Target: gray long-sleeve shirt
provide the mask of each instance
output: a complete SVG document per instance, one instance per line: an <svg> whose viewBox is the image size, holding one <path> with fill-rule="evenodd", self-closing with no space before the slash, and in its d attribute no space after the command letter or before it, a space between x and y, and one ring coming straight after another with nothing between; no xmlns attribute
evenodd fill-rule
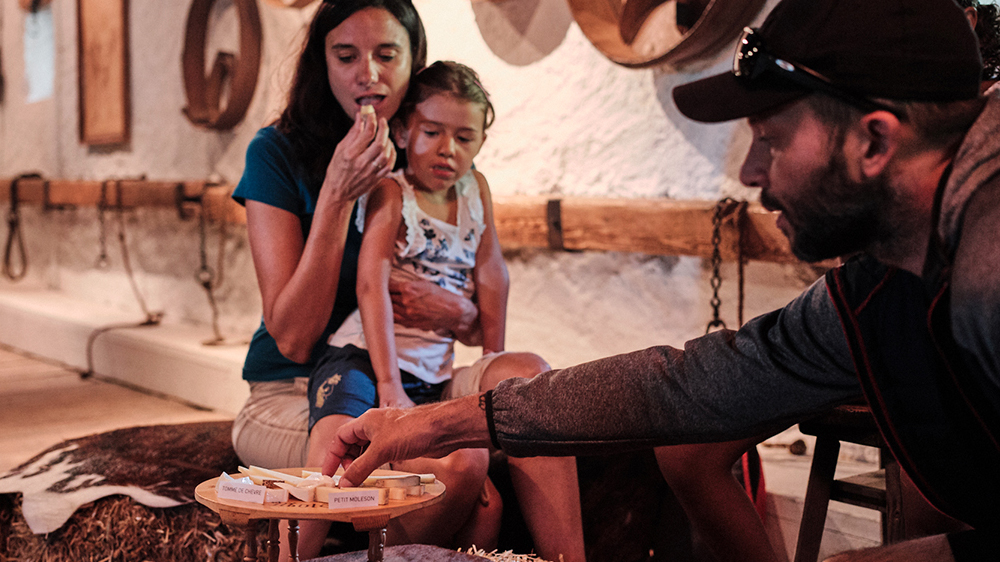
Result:
<svg viewBox="0 0 1000 562"><path fill-rule="evenodd" d="M511 456L596 454L675 443L731 440L781 429L810 414L861 395L844 334L822 278L784 308L753 319L737 331L722 331L691 340L682 350L667 346L654 347L543 374L530 380L513 379L500 383L492 394L489 423L497 443ZM994 94L961 145L944 191L939 229L948 250L954 257L952 315L955 339L979 363L991 392L1000 396L1000 216L1000 90Z"/></svg>

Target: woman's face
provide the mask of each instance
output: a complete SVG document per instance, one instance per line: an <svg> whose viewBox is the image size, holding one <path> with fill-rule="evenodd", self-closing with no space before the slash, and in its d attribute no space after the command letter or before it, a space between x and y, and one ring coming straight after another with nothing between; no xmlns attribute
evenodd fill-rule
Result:
<svg viewBox="0 0 1000 562"><path fill-rule="evenodd" d="M382 8L365 8L353 14L328 33L325 39L325 53L329 83L334 96L348 115L355 116L362 105L372 105L379 117L390 119L397 111L408 86L412 65L411 48L407 31L392 14Z"/></svg>

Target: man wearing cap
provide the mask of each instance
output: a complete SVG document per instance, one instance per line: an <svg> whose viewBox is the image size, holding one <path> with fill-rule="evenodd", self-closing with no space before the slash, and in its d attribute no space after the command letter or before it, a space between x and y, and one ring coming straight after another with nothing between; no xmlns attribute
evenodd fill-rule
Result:
<svg viewBox="0 0 1000 562"><path fill-rule="evenodd" d="M972 527L972 531L842 555L844 560L976 560L997 558L1000 522L1000 94L979 98L981 63L975 36L953 0L782 0L758 29L747 29L738 45L733 71L675 88L673 97L682 114L707 123L746 117L754 136L739 177L744 184L761 189L761 203L780 214L776 221L800 259L815 260L854 255L782 309L753 319L737 331L720 331L689 341L683 348L657 347L555 371L527 380L513 379L484 394L407 410L373 410L344 427L330 446L326 471L348 463L347 482L356 482L383 462L493 444L511 456L600 454L674 444L723 442L764 435L863 395L896 458L923 495L939 509Z"/></svg>

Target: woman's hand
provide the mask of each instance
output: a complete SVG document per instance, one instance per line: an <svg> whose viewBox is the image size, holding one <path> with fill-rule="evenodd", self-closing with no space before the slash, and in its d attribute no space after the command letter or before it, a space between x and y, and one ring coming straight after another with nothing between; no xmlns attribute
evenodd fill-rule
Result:
<svg viewBox="0 0 1000 562"><path fill-rule="evenodd" d="M379 399L379 407L411 408L416 405L409 397L399 383L391 381L377 382L377 391Z"/></svg>
<svg viewBox="0 0 1000 562"><path fill-rule="evenodd" d="M327 200L333 200L341 205L352 202L362 195L370 191L378 182L392 171L396 157L395 147L390 139L390 129L386 119L377 117L375 113L359 114L354 124L341 142L337 145L328 167L317 205L318 208Z"/></svg>
<svg viewBox="0 0 1000 562"><path fill-rule="evenodd" d="M390 278L389 289L395 321L408 327L433 331L445 328L464 344L471 345L479 345L481 338L478 323L478 308L471 300L442 288L431 282L424 280L403 281Z"/></svg>

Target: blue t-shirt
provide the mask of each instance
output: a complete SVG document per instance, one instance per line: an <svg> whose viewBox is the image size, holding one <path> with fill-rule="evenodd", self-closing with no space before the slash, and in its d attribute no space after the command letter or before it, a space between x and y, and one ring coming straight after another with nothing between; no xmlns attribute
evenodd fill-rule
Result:
<svg viewBox="0 0 1000 562"><path fill-rule="evenodd" d="M272 125L259 130L248 146L243 175L232 196L241 205L247 200L258 201L296 214L300 218L304 238L308 236L316 202L314 193L318 193L321 178L311 179L303 166L294 160L292 147L287 138ZM250 381L269 381L309 375L316 360L325 349L327 339L357 307L356 288L357 260L362 238L355 225L356 208L352 214L342 262L335 304L326 329L315 345L309 362L304 364L295 363L281 354L273 337L269 334L263 321L252 338L243 370L243 379Z"/></svg>

